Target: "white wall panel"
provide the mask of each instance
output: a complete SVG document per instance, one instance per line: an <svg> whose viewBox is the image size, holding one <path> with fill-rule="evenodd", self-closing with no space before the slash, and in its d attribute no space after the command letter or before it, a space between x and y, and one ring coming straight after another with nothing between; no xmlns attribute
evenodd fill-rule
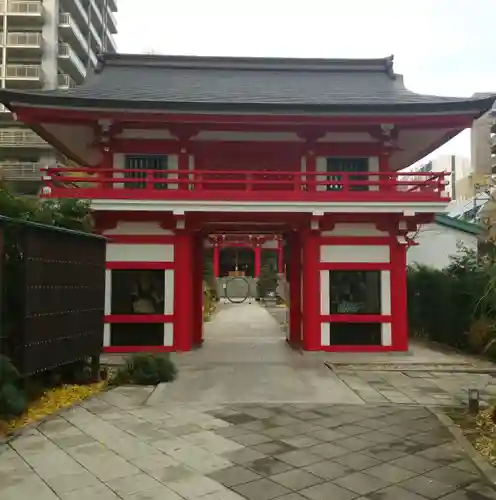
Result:
<svg viewBox="0 0 496 500"><path fill-rule="evenodd" d="M112 271L110 270L106 270L105 275L105 291L104 314L106 315L110 315L111 313L111 305L112 283Z"/></svg>
<svg viewBox="0 0 496 500"><path fill-rule="evenodd" d="M174 270L165 270L164 289L164 295L165 309L164 314L174 314Z"/></svg>
<svg viewBox="0 0 496 500"><path fill-rule="evenodd" d="M121 153L117 153L113 155L113 168L117 170L121 170L125 168L125 155ZM124 187L124 183L114 183L113 188L119 189L123 189ZM117 172L119 173L115 173L114 177L117 178L123 178L125 173L121 172Z"/></svg>
<svg viewBox="0 0 496 500"><path fill-rule="evenodd" d="M111 324L109 323L105 323L103 326L103 347L110 347L111 344L110 339L110 330Z"/></svg>
<svg viewBox="0 0 496 500"><path fill-rule="evenodd" d="M391 323L382 323L381 342L382 346L392 346L392 332Z"/></svg>
<svg viewBox="0 0 496 500"><path fill-rule="evenodd" d="M316 160L316 172L319 173L327 173L327 158L325 157L317 157ZM327 177L327 175L317 175L316 178L317 181L322 182L326 181ZM324 184L320 185L318 185L316 189L318 191L326 191L328 187Z"/></svg>
<svg viewBox="0 0 496 500"><path fill-rule="evenodd" d="M174 245L170 244L115 244L109 243L106 247L106 258L107 262L145 262L149 261L172 262L174 261Z"/></svg>
<svg viewBox="0 0 496 500"><path fill-rule="evenodd" d="M178 168L178 159L177 155L169 155L168 158L168 170L177 170ZM167 175L167 181L173 180L178 178L178 173L171 173ZM178 188L178 184L170 184L170 183L167 185L169 190L177 190Z"/></svg>
<svg viewBox="0 0 496 500"><path fill-rule="evenodd" d="M174 327L173 323L164 323L164 336L163 345L166 346L171 346L173 345L173 341Z"/></svg>
<svg viewBox="0 0 496 500"><path fill-rule="evenodd" d="M278 247L278 242L275 240L267 240L269 241L264 242L262 246L262 248L267 249L277 249Z"/></svg>
<svg viewBox="0 0 496 500"><path fill-rule="evenodd" d="M111 346L111 324L107 323L104 324L103 335L103 347L107 347Z"/></svg>
<svg viewBox="0 0 496 500"><path fill-rule="evenodd" d="M326 315L330 314L330 298L329 275L329 270L320 270L320 282L321 304L321 314Z"/></svg>
<svg viewBox="0 0 496 500"><path fill-rule="evenodd" d="M375 224L369 223L337 223L332 231L323 231L321 236L346 236L363 237L368 236L372 237L383 236L388 236L388 232L378 230Z"/></svg>
<svg viewBox="0 0 496 500"><path fill-rule="evenodd" d="M167 139L178 140L167 130L155 130L145 129L147 130L139 129L126 129L117 137L122 138L147 139Z"/></svg>
<svg viewBox="0 0 496 500"><path fill-rule="evenodd" d="M104 235L108 236L113 235L174 235L173 231L164 229L160 225L158 221L143 222L125 221L119 221L117 227L104 231Z"/></svg>
<svg viewBox="0 0 496 500"><path fill-rule="evenodd" d="M320 262L339 263L390 263L390 247L385 245L322 245L320 251Z"/></svg>
<svg viewBox="0 0 496 500"><path fill-rule="evenodd" d="M321 323L321 345L324 346L330 346L330 324L328 323Z"/></svg>
<svg viewBox="0 0 496 500"><path fill-rule="evenodd" d="M197 135L193 141L215 141L219 140L224 141L283 141L303 143L294 132L253 132L231 131L207 131L203 130Z"/></svg>
<svg viewBox="0 0 496 500"><path fill-rule="evenodd" d="M368 166L369 172L379 172L379 158L377 157L369 157L369 158ZM369 187L369 191L378 191L380 190L380 186L378 185L374 185ZM377 176L371 176L370 175L369 180L375 182L381 180L381 177Z"/></svg>
<svg viewBox="0 0 496 500"><path fill-rule="evenodd" d="M384 315L391 315L391 271L381 271L381 313Z"/></svg>

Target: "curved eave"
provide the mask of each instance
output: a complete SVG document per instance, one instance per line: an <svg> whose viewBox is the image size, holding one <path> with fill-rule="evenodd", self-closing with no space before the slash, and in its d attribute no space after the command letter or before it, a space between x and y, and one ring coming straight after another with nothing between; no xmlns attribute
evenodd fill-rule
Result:
<svg viewBox="0 0 496 500"><path fill-rule="evenodd" d="M301 104L257 103L225 103L142 101L120 100L97 98L81 98L65 95L46 95L27 93L9 90L0 90L0 102L15 112L15 105L80 109L117 110L129 110L157 112L163 111L192 112L214 112L305 114L361 114L365 115L374 114L442 114L459 113L472 115L474 119L488 111L496 100L496 96L455 101L403 103L351 104Z"/></svg>

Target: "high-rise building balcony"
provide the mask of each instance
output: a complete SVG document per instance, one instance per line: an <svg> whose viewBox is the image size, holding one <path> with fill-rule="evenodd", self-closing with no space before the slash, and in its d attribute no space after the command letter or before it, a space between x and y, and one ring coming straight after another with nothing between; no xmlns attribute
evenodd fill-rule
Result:
<svg viewBox="0 0 496 500"><path fill-rule="evenodd" d="M14 64L7 64L5 67L5 80L7 81L10 88L39 88L43 83L43 73L40 65Z"/></svg>
<svg viewBox="0 0 496 500"><path fill-rule="evenodd" d="M73 88L77 85L76 84L75 80L68 75L66 74L59 74L57 75L58 81L58 88L61 89L68 89Z"/></svg>
<svg viewBox="0 0 496 500"><path fill-rule="evenodd" d="M101 52L102 42L99 31L94 26L95 18L92 16L91 20L88 15L88 10L80 0L66 0L59 3L64 12L69 12L78 25L85 28L89 26L90 37L89 38L91 49L96 53Z"/></svg>
<svg viewBox="0 0 496 500"><path fill-rule="evenodd" d="M0 165L0 178L3 178L7 180L41 180L42 175L41 172L42 164L37 162L2 162Z"/></svg>
<svg viewBox="0 0 496 500"><path fill-rule="evenodd" d="M81 31L77 23L70 13L59 13L59 28L64 39L70 43L74 50L82 61L85 61L88 56L88 41ZM97 63L97 58L93 49L89 49L89 55L92 65L95 67Z"/></svg>
<svg viewBox="0 0 496 500"><path fill-rule="evenodd" d="M16 26L32 25L42 25L44 21L44 15L43 5L41 0L24 0L26 1L18 0L0 0L0 16L2 17L5 15L9 16L10 22L15 22Z"/></svg>
<svg viewBox="0 0 496 500"><path fill-rule="evenodd" d="M0 130L0 147L9 148L31 148L50 147L48 143L31 130L25 129L5 128Z"/></svg>
<svg viewBox="0 0 496 500"><path fill-rule="evenodd" d="M41 54L43 45L43 41L41 33L37 32L10 32L6 34L3 34L2 41L9 50L9 55L16 57L28 57Z"/></svg>
<svg viewBox="0 0 496 500"><path fill-rule="evenodd" d="M108 9L106 9L105 2L98 1L94 0L90 0L92 7L92 20L97 30L102 37L104 36L108 39L110 39L110 35L116 33L116 30L112 32L111 28L114 27L115 29L115 19L111 19L111 17L109 14ZM107 15L105 14L105 10L107 10Z"/></svg>
<svg viewBox="0 0 496 500"><path fill-rule="evenodd" d="M70 76L76 80L80 80L85 77L86 73L86 68L84 64L72 48L68 43L59 43L58 52L58 57L62 70Z"/></svg>
<svg viewBox="0 0 496 500"><path fill-rule="evenodd" d="M107 16L106 20L109 31L112 35L117 33L117 24L115 16L112 10L108 8L107 12Z"/></svg>

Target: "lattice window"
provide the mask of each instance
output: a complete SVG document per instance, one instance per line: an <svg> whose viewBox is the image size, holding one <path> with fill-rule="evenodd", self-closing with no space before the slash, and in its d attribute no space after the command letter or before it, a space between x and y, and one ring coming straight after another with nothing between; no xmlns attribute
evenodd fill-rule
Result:
<svg viewBox="0 0 496 500"><path fill-rule="evenodd" d="M137 182L126 182L125 188L140 188L142 189L146 187L147 170L154 170L153 177L155 179L168 179L168 156L164 155L126 155L125 162L125 169L130 171L125 173L125 177L128 178L137 179ZM154 189L168 189L168 182L157 182L153 184Z"/></svg>
<svg viewBox="0 0 496 500"><path fill-rule="evenodd" d="M348 157L342 158L331 157L327 159L327 164L326 168L327 172L337 173L340 172L346 173L357 172L368 172L368 158L350 158ZM349 186L349 191L364 191L368 190L368 185L364 184L362 185L353 185ZM367 175L351 175L347 178L351 181L367 181ZM327 184L327 190L343 190L344 186L341 184ZM326 180L333 181L343 182L343 175L329 175Z"/></svg>

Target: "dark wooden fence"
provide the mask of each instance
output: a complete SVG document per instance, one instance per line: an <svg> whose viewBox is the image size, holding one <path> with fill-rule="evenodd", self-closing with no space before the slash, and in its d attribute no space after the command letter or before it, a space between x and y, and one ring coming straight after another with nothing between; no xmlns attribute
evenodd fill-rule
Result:
<svg viewBox="0 0 496 500"><path fill-rule="evenodd" d="M0 268L0 288L2 293L0 303L0 353L10 357L22 375L26 376L51 369L88 357L94 357L100 355L103 338L105 289L105 239L95 235L27 222L17 221L0 216L0 249L2 257Z"/></svg>

